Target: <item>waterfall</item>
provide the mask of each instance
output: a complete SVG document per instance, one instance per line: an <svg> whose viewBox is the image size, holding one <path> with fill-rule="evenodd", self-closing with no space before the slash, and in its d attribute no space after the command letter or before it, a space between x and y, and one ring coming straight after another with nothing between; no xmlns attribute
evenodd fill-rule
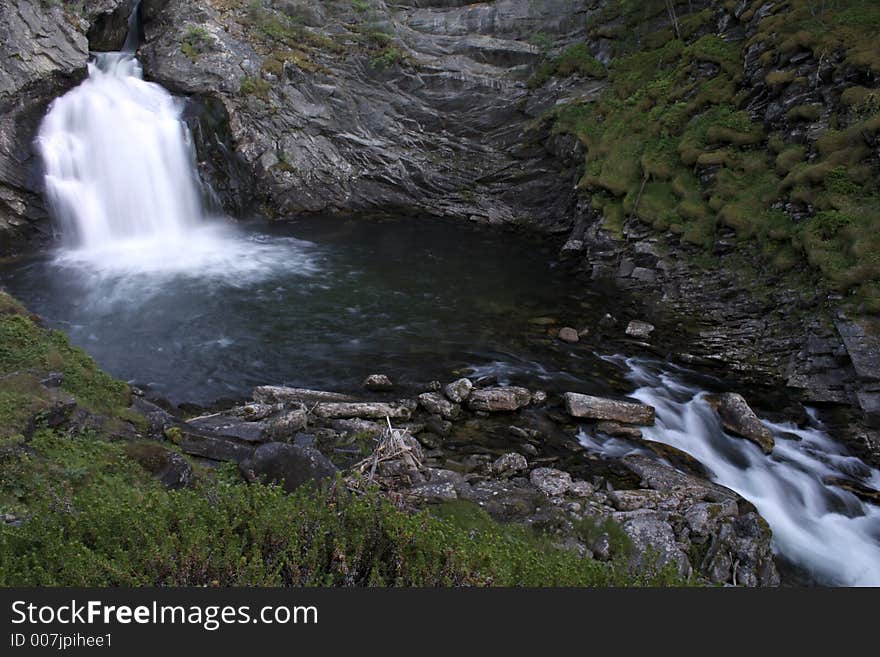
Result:
<svg viewBox="0 0 880 657"><path fill-rule="evenodd" d="M39 129L38 143L46 169L45 181L47 197L70 245L103 250L125 240L152 238L174 241L182 239L193 225L203 221L200 192L186 127L181 118L181 104L160 86L143 80L140 65L132 52L98 54L89 66L89 77L81 85L55 101Z"/></svg>
<svg viewBox="0 0 880 657"><path fill-rule="evenodd" d="M129 32L122 52L94 53L85 82L53 101L40 127L36 142L43 159L45 192L49 208L60 228L63 245L54 259L57 265L76 268L79 274L94 275L116 284L115 291L106 285L100 288L103 298L125 298L133 294L133 286L160 291L171 276L213 278L237 284L262 278L280 269L293 268L308 273L312 268L303 252L307 245L292 239L270 240L263 235L245 234L220 217L206 217L190 134L182 118L183 102L159 85L145 80L135 53L139 30L137 5L129 20Z"/></svg>

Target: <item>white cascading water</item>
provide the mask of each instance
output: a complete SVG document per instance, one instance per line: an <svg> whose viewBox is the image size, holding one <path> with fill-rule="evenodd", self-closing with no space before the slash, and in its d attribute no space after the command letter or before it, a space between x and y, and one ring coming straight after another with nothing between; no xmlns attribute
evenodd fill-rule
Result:
<svg viewBox="0 0 880 657"><path fill-rule="evenodd" d="M765 422L774 434L777 444L769 457L749 441L726 434L701 389L682 382L671 366L616 356L607 359L627 368L629 379L639 388L630 396L656 408L656 425L643 430L645 438L673 446L691 455L707 467L713 480L735 491L754 504L773 530L773 546L776 551L807 572L818 582L831 585L880 586L880 508L862 501L850 492L822 483L827 476L848 478L880 490L880 473L849 454L825 432L813 417L813 428L798 428L795 424ZM639 450L637 446L615 439L598 440L582 432L580 441L589 448L618 456Z"/></svg>
<svg viewBox="0 0 880 657"><path fill-rule="evenodd" d="M221 219L205 217L189 131L182 119L182 102L157 84L145 81L135 53L137 28L134 11L124 52L98 53L89 65L89 77L79 86L54 101L40 127L37 143L44 162L46 194L51 208L60 225L65 246L57 254L56 263L112 282L116 287L101 294L103 298L128 296L137 277L142 291L161 286L164 278L180 275L211 278L234 284L252 282L284 267L307 275L314 270L307 244L293 239L269 240L259 235L245 236Z"/></svg>
<svg viewBox="0 0 880 657"><path fill-rule="evenodd" d="M200 193L179 103L160 86L143 80L139 64L132 53L100 53L89 66L89 78L78 87L54 102L41 127L38 139L46 169L45 183L47 195L68 239L83 249L101 251L128 241L137 242L160 235L167 241L176 242L188 234L202 216Z"/></svg>

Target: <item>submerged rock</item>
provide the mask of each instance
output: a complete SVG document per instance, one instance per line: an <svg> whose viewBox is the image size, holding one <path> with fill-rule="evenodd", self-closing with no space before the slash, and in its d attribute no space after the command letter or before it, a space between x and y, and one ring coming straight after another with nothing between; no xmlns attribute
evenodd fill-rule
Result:
<svg viewBox="0 0 880 657"><path fill-rule="evenodd" d="M869 487L856 481L839 477L829 477L824 477L823 482L827 485L837 487L847 491L851 493L863 501L874 504L880 504L880 491Z"/></svg>
<svg viewBox="0 0 880 657"><path fill-rule="evenodd" d="M565 393L564 399L567 412L572 416L577 418L616 421L628 424L647 425L653 425L655 416L655 409L651 406L639 403L614 400L576 393Z"/></svg>
<svg viewBox="0 0 880 657"><path fill-rule="evenodd" d="M609 436L638 440L642 438L642 431L637 427L629 426L613 421L603 421L596 424L596 430Z"/></svg>
<svg viewBox="0 0 880 657"><path fill-rule="evenodd" d="M282 485L285 490L289 492L310 481L318 481L335 475L336 468L324 455L314 448L291 444L274 442L259 446L250 457L240 463L240 469L248 481L264 480Z"/></svg>
<svg viewBox="0 0 880 657"><path fill-rule="evenodd" d="M709 400L720 418L724 429L740 437L750 440L759 446L767 454L772 453L775 443L772 433L768 427L762 423L743 397L737 393L724 393L716 398L711 396Z"/></svg>
<svg viewBox="0 0 880 657"><path fill-rule="evenodd" d="M526 388L510 386L480 389L472 392L467 402L469 408L476 411L495 412L512 412L531 404L531 392Z"/></svg>

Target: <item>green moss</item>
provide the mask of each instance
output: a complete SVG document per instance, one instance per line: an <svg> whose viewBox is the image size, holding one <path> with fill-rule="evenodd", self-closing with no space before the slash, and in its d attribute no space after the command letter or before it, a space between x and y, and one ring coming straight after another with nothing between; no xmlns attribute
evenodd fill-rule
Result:
<svg viewBox="0 0 880 657"><path fill-rule="evenodd" d="M4 347L0 352L0 375L29 374L38 377L43 377L50 372L60 372L63 376L62 389L75 396L79 404L96 413L128 417L127 407L130 403L130 390L125 383L117 381L99 369L92 359L80 349L71 345L63 333L45 329L37 325L31 317L23 314L19 306L4 293L0 292L3 307L12 312L0 313L0 343Z"/></svg>
<svg viewBox="0 0 880 657"><path fill-rule="evenodd" d="M184 34L181 43L181 52L194 61L197 59L200 54L210 51L213 48L214 40L211 34L202 26L189 26Z"/></svg>
<svg viewBox="0 0 880 657"><path fill-rule="evenodd" d="M271 84L267 81L257 76L246 76L242 81L239 88L239 92L243 95L252 95L260 98L264 100L268 99L268 93L271 88Z"/></svg>
<svg viewBox="0 0 880 657"><path fill-rule="evenodd" d="M631 213L661 231L670 230L689 243L710 247L718 222L734 229L744 248L763 255L776 270L790 270L796 254L814 265L833 287L861 296L875 288L874 237L880 230L872 204L880 179L872 151L880 134L880 103L875 89L854 86L844 91L841 100L848 110L828 117L830 128L821 133L815 143L788 143L784 133L765 134L764 127L741 108L749 99L740 89L743 45L697 30L673 39L662 25L665 3L626 3L610 3L596 13L590 32L613 40L609 87L595 103L566 106L556 112L556 129L576 135L587 151L579 189L593 196L607 223L616 230ZM811 82L787 67L788 54L805 48L826 59L832 51L847 52L847 65L865 67L854 62L855 53L874 47L875 35L869 28L880 18L880 5L848 0L808 5L807 0L791 0L766 8L746 46L761 42L767 83L772 88ZM817 227L829 223L827 214L796 227L781 209L788 203L801 204L809 213L842 212L853 220L834 237L824 237ZM822 105L806 104L789 109L787 120L816 122L823 117ZM747 22L761 5L755 1L740 19ZM620 29L604 30L598 23L617 19ZM682 24L691 17L679 4ZM690 24L703 25L704 17L694 16ZM695 177L693 168L701 167L702 182ZM863 297L859 304L870 308L871 302Z"/></svg>
<svg viewBox="0 0 880 657"><path fill-rule="evenodd" d="M606 76L607 72L604 66L590 54L586 44L576 44L562 53L559 57L546 57L535 70L528 82L529 86L534 88L542 85L555 76L566 77L576 74L592 77L602 78Z"/></svg>

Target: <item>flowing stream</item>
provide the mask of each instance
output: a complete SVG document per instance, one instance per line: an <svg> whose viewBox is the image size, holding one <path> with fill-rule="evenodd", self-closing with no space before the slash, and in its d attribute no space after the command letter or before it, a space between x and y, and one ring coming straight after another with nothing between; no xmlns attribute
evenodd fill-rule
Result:
<svg viewBox="0 0 880 657"><path fill-rule="evenodd" d="M870 468L851 455L830 437L811 411L809 426L800 428L792 423L764 422L774 433L776 444L771 455L765 455L760 448L749 441L727 434L705 397L706 393L700 386L687 382L688 371L668 364L615 356L606 359L625 369L629 380L637 387L631 397L656 408L656 424L643 430L644 438L675 447L691 455L707 468L713 480L735 491L754 504L773 530L774 549L800 568L812 579L825 584L880 586L880 508L864 502L848 491L823 483L825 477L846 478L880 490L880 471ZM617 439L599 439L582 433L581 442L590 449L616 456L641 451L636 444Z"/></svg>
<svg viewBox="0 0 880 657"><path fill-rule="evenodd" d="M724 434L700 387L687 382L687 373L668 364L598 355L607 345L575 349L552 339L546 318L564 307L569 315L593 318L590 335L601 335L598 320L608 309L626 315L625 301L549 267L552 255L527 241L489 231L418 219L380 224L323 220L301 221L286 227L235 227L226 218L206 216L188 131L181 118L181 102L157 84L144 81L130 39L126 51L96 55L85 82L53 103L37 139L45 164L46 194L61 229L64 245L49 257L39 257L0 268L2 284L91 353L109 371L177 401L208 401L222 396L245 397L253 384L282 383L332 389L356 389L366 373L383 372L414 385L461 370L548 389L619 395L622 389L637 387L632 396L657 408L657 422L645 436L688 452L706 466L714 479L752 501L773 529L776 550L824 584L880 585L880 509L822 481L825 476L848 477L880 489L880 474L848 454L814 420L809 427L768 423L776 435L777 447L769 457L749 442ZM612 456L640 450L638 444L581 434L585 446Z"/></svg>

